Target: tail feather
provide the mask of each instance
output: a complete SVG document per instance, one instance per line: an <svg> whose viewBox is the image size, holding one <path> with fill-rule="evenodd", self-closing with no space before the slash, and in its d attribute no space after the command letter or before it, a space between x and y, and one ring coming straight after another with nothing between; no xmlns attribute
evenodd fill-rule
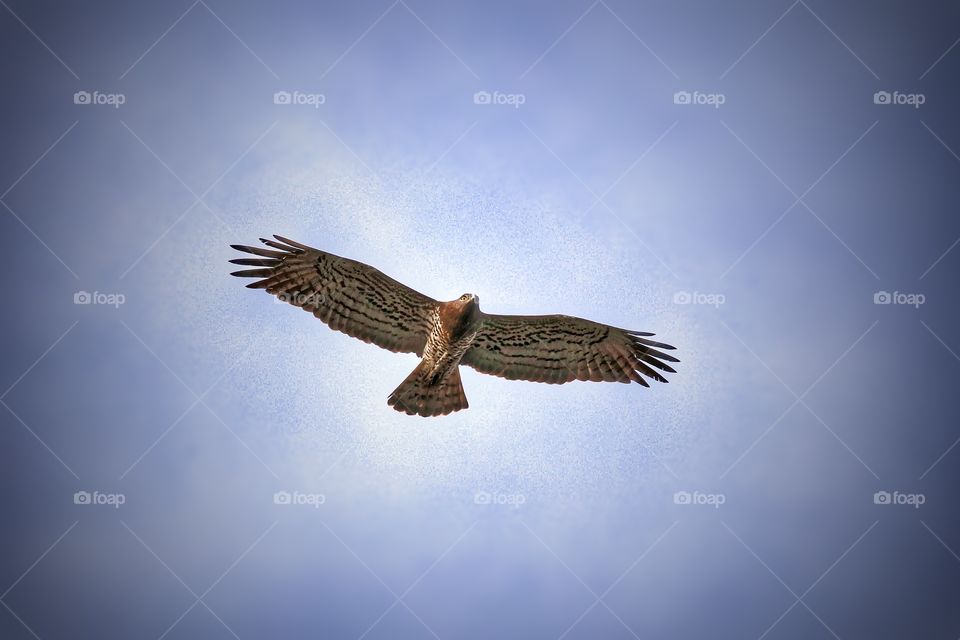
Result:
<svg viewBox="0 0 960 640"><path fill-rule="evenodd" d="M430 364L422 362L393 392L388 399L388 404L398 411L411 415L418 415L426 417L444 415L469 407L463 388L458 365L454 366L446 375L437 381L429 380Z"/></svg>

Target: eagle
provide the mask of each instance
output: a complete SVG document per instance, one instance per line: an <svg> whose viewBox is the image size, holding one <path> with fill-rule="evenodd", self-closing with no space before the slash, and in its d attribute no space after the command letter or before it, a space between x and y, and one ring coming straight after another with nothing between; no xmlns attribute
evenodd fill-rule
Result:
<svg viewBox="0 0 960 640"><path fill-rule="evenodd" d="M231 272L233 276L258 279L246 287L265 290L281 300L310 312L333 329L393 352L416 354L422 361L388 398L388 405L403 413L428 417L445 415L468 407L458 366L464 364L480 372L514 380L561 384L576 380L648 384L646 378L663 383L669 382L660 372L676 373L667 362L676 363L680 360L662 351L676 347L648 339L653 333L626 330L580 318L563 315L500 315L481 312L478 295L467 293L452 301L441 302L402 284L369 265L274 235L273 239L259 239L268 248L231 244L233 249L255 256L229 260L233 264L257 268Z"/></svg>

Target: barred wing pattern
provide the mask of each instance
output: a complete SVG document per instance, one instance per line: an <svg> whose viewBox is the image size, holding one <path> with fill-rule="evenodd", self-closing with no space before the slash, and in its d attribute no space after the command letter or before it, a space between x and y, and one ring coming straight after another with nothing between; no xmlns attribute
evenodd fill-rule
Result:
<svg viewBox="0 0 960 640"><path fill-rule="evenodd" d="M462 363L482 372L510 379L560 384L574 380L634 382L649 386L644 376L660 382L668 381L654 369L676 373L666 362L679 362L676 358L657 349L673 350L673 346L645 339L653 334L625 330L579 318L561 315L530 316L485 315L472 345L464 355Z"/></svg>
<svg viewBox="0 0 960 640"><path fill-rule="evenodd" d="M321 251L279 236L273 236L277 241L260 238L270 249L231 244L234 249L259 257L233 259L231 263L259 268L232 272L234 276L263 278L246 287L264 289L284 301L310 312L333 329L391 351L422 355L427 337L431 330L438 302L396 281L369 265Z"/></svg>

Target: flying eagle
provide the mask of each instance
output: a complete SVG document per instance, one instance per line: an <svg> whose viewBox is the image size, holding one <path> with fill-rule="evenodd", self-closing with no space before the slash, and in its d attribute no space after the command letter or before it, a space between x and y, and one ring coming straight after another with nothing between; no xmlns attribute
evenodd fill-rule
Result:
<svg viewBox="0 0 960 640"><path fill-rule="evenodd" d="M480 310L478 296L467 293L450 302L439 302L404 285L367 264L344 258L274 235L275 240L261 239L271 249L238 245L231 248L259 257L231 259L230 263L258 268L232 272L233 276L261 278L246 287L264 290L291 304L308 311L334 329L393 352L414 353L423 360L389 397L387 403L399 412L428 417L448 414L468 407L459 372L459 364L508 379L560 384L576 380L648 384L645 378L668 382L657 370L676 373L666 362L679 362L676 358L657 349L674 350L672 346L647 339L652 333L625 330L584 319L562 315L524 316L486 314Z"/></svg>

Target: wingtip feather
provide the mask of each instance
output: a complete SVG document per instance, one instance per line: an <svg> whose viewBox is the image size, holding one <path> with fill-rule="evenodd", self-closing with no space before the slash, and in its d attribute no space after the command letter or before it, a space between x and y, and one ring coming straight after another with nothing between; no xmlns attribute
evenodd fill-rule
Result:
<svg viewBox="0 0 960 640"><path fill-rule="evenodd" d="M274 234L274 238L279 241L288 245L295 248L306 251L311 249L311 247L289 239L283 236L278 235Z"/></svg>

